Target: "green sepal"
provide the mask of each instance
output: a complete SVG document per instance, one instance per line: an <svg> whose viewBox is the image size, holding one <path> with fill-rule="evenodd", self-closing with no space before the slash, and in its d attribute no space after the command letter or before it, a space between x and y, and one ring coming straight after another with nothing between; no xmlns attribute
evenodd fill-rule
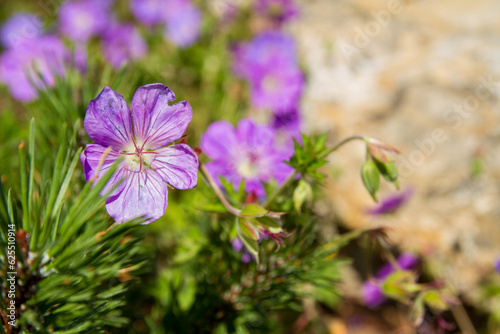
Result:
<svg viewBox="0 0 500 334"><path fill-rule="evenodd" d="M396 166L394 162L388 158L387 157L387 162L383 162L378 160L374 160L375 163L379 171L382 175L387 181L393 183L399 190L398 177L398 172Z"/></svg>
<svg viewBox="0 0 500 334"><path fill-rule="evenodd" d="M249 221L245 219L237 218L236 226L238 235L247 249L251 254L255 256L257 264L259 262L258 251L258 244L259 234L257 230Z"/></svg>
<svg viewBox="0 0 500 334"><path fill-rule="evenodd" d="M256 223L262 226L270 232L276 234L282 232L283 230L282 226L278 222L278 221L272 218L267 216L263 216L255 219Z"/></svg>
<svg viewBox="0 0 500 334"><path fill-rule="evenodd" d="M423 293L423 298L426 304L431 308L437 311L444 311L448 309L448 305L439 292L435 290L430 290Z"/></svg>
<svg viewBox="0 0 500 334"><path fill-rule="evenodd" d="M255 218L264 216L270 211L256 204L249 204L244 207L239 215L240 217L249 218Z"/></svg>
<svg viewBox="0 0 500 334"><path fill-rule="evenodd" d="M380 184L380 172L375 162L371 161L367 161L362 165L361 172L361 176L365 187L375 201L377 201L376 194L379 188Z"/></svg>

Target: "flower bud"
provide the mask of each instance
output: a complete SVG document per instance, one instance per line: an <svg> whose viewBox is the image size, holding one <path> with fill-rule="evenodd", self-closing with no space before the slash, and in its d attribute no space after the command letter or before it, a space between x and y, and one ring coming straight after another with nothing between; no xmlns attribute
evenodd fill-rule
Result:
<svg viewBox="0 0 500 334"><path fill-rule="evenodd" d="M376 194L379 188L380 184L380 172L375 162L371 161L367 161L362 165L361 174L362 180L365 187L368 191L374 200L377 201Z"/></svg>

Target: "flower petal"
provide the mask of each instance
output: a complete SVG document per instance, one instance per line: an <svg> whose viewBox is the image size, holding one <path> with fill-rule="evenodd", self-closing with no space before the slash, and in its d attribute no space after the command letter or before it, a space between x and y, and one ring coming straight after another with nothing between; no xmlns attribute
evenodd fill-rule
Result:
<svg viewBox="0 0 500 334"><path fill-rule="evenodd" d="M169 106L169 102L175 99L175 94L167 87L161 84L151 84L139 88L134 95L132 102L132 108L134 128L134 134L139 146L147 142L146 148L151 149L156 149L167 145L178 139L183 135L192 119L192 108L186 100Z"/></svg>
<svg viewBox="0 0 500 334"><path fill-rule="evenodd" d="M266 194L265 189L261 181L257 179L247 179L245 183L245 189L248 194L253 193L258 197L261 199L264 199Z"/></svg>
<svg viewBox="0 0 500 334"><path fill-rule="evenodd" d="M109 151L105 157L103 156L107 148L97 144L88 144L80 156L84 169L84 174L87 182L93 179L99 181L120 156L119 153L113 150ZM115 186L120 183L122 179L127 177L128 171L123 167L118 167L118 169L102 190L101 195L105 195ZM122 182L113 192L110 196L112 196L122 190L124 186L124 182Z"/></svg>
<svg viewBox="0 0 500 334"><path fill-rule="evenodd" d="M234 154L237 150L238 141L236 135L234 127L229 123L225 121L218 121L211 124L202 136L200 144L202 150L206 155L212 159L217 160L221 159L227 161L229 157L234 156Z"/></svg>
<svg viewBox="0 0 500 334"><path fill-rule="evenodd" d="M255 148L272 151L273 150L274 136L274 131L270 127L263 125L257 125L250 119L246 118L241 120L238 124L236 132L239 141L246 144L248 148Z"/></svg>
<svg viewBox="0 0 500 334"><path fill-rule="evenodd" d="M157 154L151 164L151 168L159 174L165 182L178 189L191 189L197 186L198 168L198 156L187 144L179 144L155 150Z"/></svg>
<svg viewBox="0 0 500 334"><path fill-rule="evenodd" d="M96 99L90 101L87 110L84 122L85 129L90 138L96 143L106 147L111 146L116 150L120 151L124 149L132 143L132 130L130 110L122 95L106 86Z"/></svg>
<svg viewBox="0 0 500 334"><path fill-rule="evenodd" d="M239 186L239 185L242 180L241 176L236 169L230 162L226 161L221 161L213 160L215 161L210 161L204 164L207 170L210 175L219 186L223 185L222 184L219 177L222 177L234 185L236 190Z"/></svg>
<svg viewBox="0 0 500 334"><path fill-rule="evenodd" d="M120 193L108 198L106 202L106 208L109 215L118 223L126 222L141 217L145 218L144 224L148 224L161 218L165 213L168 201L167 194L168 190L166 184L156 172L147 169L142 172L130 172L128 178L124 181L125 185Z"/></svg>

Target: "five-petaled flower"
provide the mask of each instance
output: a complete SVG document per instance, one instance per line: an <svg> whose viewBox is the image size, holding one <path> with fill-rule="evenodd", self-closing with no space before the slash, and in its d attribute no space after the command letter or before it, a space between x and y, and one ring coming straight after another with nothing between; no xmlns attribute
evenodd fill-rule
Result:
<svg viewBox="0 0 500 334"><path fill-rule="evenodd" d="M275 132L271 127L254 123L251 119L245 118L239 122L236 128L226 121L218 121L211 124L201 139L200 146L203 151L212 161L207 162L205 166L212 177L219 181L220 175L234 185L235 189L240 186L241 181L245 181L245 189L249 194L253 193L261 198L265 197L265 189L262 183L269 182L272 178L281 183L293 172L292 168L283 162L290 157L275 149Z"/></svg>
<svg viewBox="0 0 500 334"><path fill-rule="evenodd" d="M192 189L197 185L198 163L197 154L186 144L171 144L182 137L192 118L192 110L187 100L170 105L176 95L167 87L161 84L151 84L139 88L132 99L131 110L121 95L107 87L93 100L89 103L84 122L85 131L96 144L88 144L81 155L86 181L99 180L118 158L124 157L117 170L103 190L102 194L110 193L106 201L107 212L118 224L140 217L145 219L144 223L150 223L164 216L167 205L167 184L179 189Z"/></svg>

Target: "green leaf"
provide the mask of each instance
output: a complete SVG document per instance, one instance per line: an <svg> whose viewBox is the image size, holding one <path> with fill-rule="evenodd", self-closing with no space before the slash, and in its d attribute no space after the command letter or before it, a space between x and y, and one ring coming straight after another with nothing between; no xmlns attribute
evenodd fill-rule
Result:
<svg viewBox="0 0 500 334"><path fill-rule="evenodd" d="M320 153L321 152L325 149L325 145L328 135L328 133L324 133L324 134L317 136L315 140L314 149L316 153Z"/></svg>
<svg viewBox="0 0 500 334"><path fill-rule="evenodd" d="M380 184L380 174L379 170L376 165L374 161L367 161L362 165L361 174L362 180L366 188L374 200L377 201L376 194L379 188Z"/></svg>
<svg viewBox="0 0 500 334"><path fill-rule="evenodd" d="M430 290L423 293L423 297L426 304L433 309L437 311L444 311L448 309L448 305L444 300L439 292L435 290Z"/></svg>
<svg viewBox="0 0 500 334"><path fill-rule="evenodd" d="M247 204L242 210L239 216L242 217L249 218L253 218L265 216L265 215L270 211L256 204Z"/></svg>
<svg viewBox="0 0 500 334"><path fill-rule="evenodd" d="M185 312L189 310L193 304L196 296L197 286L195 278L189 275L188 276L184 275L182 284L178 292L177 299L178 300L180 309Z"/></svg>

